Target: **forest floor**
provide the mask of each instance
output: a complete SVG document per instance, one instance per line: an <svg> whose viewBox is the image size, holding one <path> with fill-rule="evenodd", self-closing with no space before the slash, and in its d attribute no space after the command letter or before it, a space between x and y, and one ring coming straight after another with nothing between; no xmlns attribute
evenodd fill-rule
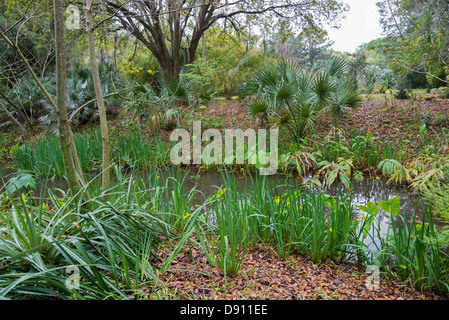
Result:
<svg viewBox="0 0 449 320"><path fill-rule="evenodd" d="M378 138L385 142L389 140L393 142L406 139L413 141L418 139L419 127L424 123L439 133L443 127L449 128L449 100L440 98L438 94L431 94L421 93L416 99L402 100L394 99L390 94L365 95L361 106L344 114L340 120L325 114L317 119L317 124L314 133L321 137L326 136L333 127L340 129L347 137L351 131L367 133L366 131L377 134ZM236 124L243 128L257 128L257 121L249 117L247 110L247 106L242 103L224 101L209 106L204 112L204 117L221 118L225 115L224 122L231 128ZM435 133L431 128L427 133L431 137L436 137Z"/></svg>
<svg viewBox="0 0 449 320"><path fill-rule="evenodd" d="M334 128L339 128L347 138L352 130L361 133L369 132L376 134L379 140L393 142L406 139L413 142L419 139L419 127L425 122L428 129L426 133L430 139L441 133L442 128L449 128L449 100L440 98L438 94L431 94L421 93L417 99L401 100L394 99L388 94L365 95L361 106L344 114L340 120L325 114L317 118L317 124L313 133L321 137L325 136ZM249 116L247 103L234 100L219 99L200 112L187 109L183 111L184 115L189 113L191 118L202 121L203 129L212 127L219 128L226 128L255 129L259 128L259 119L254 119ZM0 128L0 140L2 149L8 149L16 143L20 144L26 141L32 142L46 134L46 129L37 126L32 130L25 132L13 127L6 128ZM109 127L118 131L127 130L127 124L124 124L122 116L109 117ZM85 126L74 128L75 133L98 127L97 122ZM164 140L168 141L171 131L159 130ZM1 134L9 134L10 138L1 140ZM282 137L283 141L289 139L288 135ZM148 133L152 132L153 128L147 128ZM183 126L187 126L184 120Z"/></svg>
<svg viewBox="0 0 449 320"><path fill-rule="evenodd" d="M248 252L241 270L237 276L225 276L223 271L208 264L205 257L196 248L192 248L192 252L187 248L179 254L168 271L160 277L161 287L151 289L160 289L167 297L186 300L296 300L444 300L438 294L426 292L422 293L413 289L410 283L403 283L388 279L384 274L380 273L378 287L374 287L374 282L370 282L373 277L366 269L355 263L330 260L315 264L307 258L293 253L287 260L280 259L272 249L261 244ZM160 250L159 263L164 260L171 254L169 250Z"/></svg>

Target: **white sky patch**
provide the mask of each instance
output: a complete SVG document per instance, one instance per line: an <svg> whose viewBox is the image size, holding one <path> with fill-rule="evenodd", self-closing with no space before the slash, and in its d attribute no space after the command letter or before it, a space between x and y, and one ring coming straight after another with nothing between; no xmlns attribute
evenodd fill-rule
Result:
<svg viewBox="0 0 449 320"><path fill-rule="evenodd" d="M346 13L346 19L342 20L340 29L327 28L328 33L331 40L334 41L333 49L339 51L352 53L362 44L381 37L382 29L379 23L379 14L376 4L380 0L344 0L343 3L350 5L350 11Z"/></svg>

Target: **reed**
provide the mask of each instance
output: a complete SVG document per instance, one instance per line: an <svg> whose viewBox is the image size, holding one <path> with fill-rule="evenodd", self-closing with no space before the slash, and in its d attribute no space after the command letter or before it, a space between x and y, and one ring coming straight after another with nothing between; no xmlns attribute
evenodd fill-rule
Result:
<svg viewBox="0 0 449 320"><path fill-rule="evenodd" d="M418 290L435 290L441 294L447 294L449 287L448 283L449 279L448 269L449 263L448 256L441 242L441 237L435 226L431 209L425 206L421 222L417 220L416 215L413 215L409 221L404 213L400 214L391 223L392 233L385 252L394 256L392 263L389 269L399 275L403 282L411 281L414 287Z"/></svg>

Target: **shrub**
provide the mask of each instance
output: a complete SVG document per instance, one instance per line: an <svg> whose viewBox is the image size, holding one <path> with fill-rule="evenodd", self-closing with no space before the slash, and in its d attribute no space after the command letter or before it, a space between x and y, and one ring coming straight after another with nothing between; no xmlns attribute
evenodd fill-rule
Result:
<svg viewBox="0 0 449 320"><path fill-rule="evenodd" d="M262 118L270 118L271 125L277 127L285 127L297 141L310 133L315 128L317 116L325 110L335 117L341 117L347 109L357 107L361 102L361 98L351 83L345 80L344 74L348 69L348 62L338 59L332 59L327 62L322 70L311 72L305 72L296 64L285 60L262 70L255 76L247 80L242 89L246 94L251 95L255 98L249 108L251 115L262 114Z"/></svg>

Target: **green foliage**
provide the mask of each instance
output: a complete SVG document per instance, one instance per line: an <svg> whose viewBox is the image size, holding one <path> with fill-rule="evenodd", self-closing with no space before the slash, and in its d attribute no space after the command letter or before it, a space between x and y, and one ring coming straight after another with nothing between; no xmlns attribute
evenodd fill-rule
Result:
<svg viewBox="0 0 449 320"><path fill-rule="evenodd" d="M341 117L347 109L357 107L361 101L359 96L353 89L350 84L342 78L348 66L346 60L334 59L326 63L324 69L311 73L305 73L294 62L283 61L262 70L255 76L245 82L244 92L256 98L250 107L250 113L254 115L262 111L265 117L269 117L271 126L286 127L296 141L307 136L312 131L316 124L316 118L321 112L326 111L337 117Z"/></svg>
<svg viewBox="0 0 449 320"><path fill-rule="evenodd" d="M31 76L27 75L28 76L23 77L9 93L9 97L14 104L22 109L24 113L28 115L32 119L37 119L45 114L46 101L43 93L34 80ZM50 77L44 77L41 81L46 88L49 88L55 85L54 79ZM15 114L15 110L12 110L13 114ZM3 104L8 105L7 102Z"/></svg>
<svg viewBox="0 0 449 320"><path fill-rule="evenodd" d="M33 13L31 13L24 3L20 3L20 1L13 1L7 0L2 5L0 19L0 23L11 39L15 42L26 58L36 74L43 77L46 70L53 70L55 63L55 55L52 46L54 39L49 26L51 17L48 13L48 9L44 5L38 4L33 8ZM27 72L25 66L17 54L2 38L0 41L0 50L2 53L0 60L0 86L4 84L10 89L19 84ZM23 20L24 11L28 14L27 18Z"/></svg>
<svg viewBox="0 0 449 320"><path fill-rule="evenodd" d="M409 98L408 92L407 89L402 88L401 87L395 95L395 98L400 100L404 100Z"/></svg>
<svg viewBox="0 0 449 320"><path fill-rule="evenodd" d="M77 64L74 68L69 70L67 76L67 109L74 125L82 125L98 119L98 108L95 101L91 102L96 99L90 68ZM50 104L41 89L29 74L20 80L9 93L9 97L14 104L20 108L31 120L38 121L42 124L55 130L57 119L56 112ZM106 96L115 92L116 86L120 86L120 82L115 75L111 62L106 61L99 64L100 79L102 84L103 95ZM42 77L41 81L54 100L56 93L56 78L55 74L51 73ZM121 104L121 99L117 96L111 96L104 99L107 106L107 110L111 115ZM18 116L16 111L12 109L12 113ZM84 105L86 106L80 110L79 108Z"/></svg>
<svg viewBox="0 0 449 320"><path fill-rule="evenodd" d="M116 155L114 158L119 160L124 166L146 169L156 165L163 165L169 163L169 158L170 150L169 146L158 137L156 137L151 140L146 137L141 130L130 130L117 136L112 145L112 149Z"/></svg>
<svg viewBox="0 0 449 320"><path fill-rule="evenodd" d="M329 186L333 184L337 177L338 177L348 190L352 190L352 185L350 179L353 166L352 160L343 158L338 158L336 163L330 163L326 161L321 161L323 162L318 163L319 168L318 174L323 174L326 179L326 184Z"/></svg>
<svg viewBox="0 0 449 320"><path fill-rule="evenodd" d="M156 165L165 165L169 163L170 158L170 148L171 144L164 142L157 136L150 139L141 129L130 130L116 135L111 140L111 160L120 162L123 166L146 169ZM26 143L14 149L12 155L17 170L29 172L39 177L54 177L59 178L63 176L65 172L61 154L59 140L54 134L49 134L38 140L33 144ZM82 170L86 173L92 172L101 166L102 150L101 134L98 130L93 133L74 134L75 143Z"/></svg>
<svg viewBox="0 0 449 320"><path fill-rule="evenodd" d="M398 183L399 183L403 180L404 180L408 182L412 179L411 178L408 172L397 160L391 159L385 159L380 162L377 169L382 170L382 174L388 177L390 177L390 181L394 181Z"/></svg>
<svg viewBox="0 0 449 320"><path fill-rule="evenodd" d="M352 207L350 203L350 198L343 195L332 197L312 188L298 187L294 184L286 183L280 186L275 185L264 177L257 176L245 181L244 187L238 188L235 179L226 175L223 186L215 196L209 199L213 203L211 211L214 215L216 223L208 228L202 227L198 231L200 246L207 257L210 264L217 265L231 273L238 272L245 256L247 248L261 241L273 247L281 258L287 258L292 251L299 251L311 257L312 261L316 262L344 256L352 233ZM215 245L219 248L216 252Z"/></svg>
<svg viewBox="0 0 449 320"><path fill-rule="evenodd" d="M423 196L427 203L428 202L431 207L434 214L439 216L445 220L449 220L449 184L445 183L440 183L438 184L434 183L430 183L427 189L423 190Z"/></svg>
<svg viewBox="0 0 449 320"><path fill-rule="evenodd" d="M208 102L212 101L215 94L214 74L217 72L217 63L214 61L209 61L202 59L198 59L192 64L184 66L189 70L182 75L190 82L191 89L194 96L198 98L194 105L197 106L203 105L207 105Z"/></svg>
<svg viewBox="0 0 449 320"><path fill-rule="evenodd" d="M35 189L36 187L36 182L34 178L31 174L27 173L22 173L10 179L7 184L5 189L6 191L7 192L11 194L23 188L26 190L31 189Z"/></svg>
<svg viewBox="0 0 449 320"><path fill-rule="evenodd" d="M34 146L30 145L26 143L16 148L13 154L13 158L16 162L17 169L23 171L31 172L39 177L54 177L52 176L62 177L64 173L64 167L58 138L54 135L48 135L50 136L39 139Z"/></svg>
<svg viewBox="0 0 449 320"><path fill-rule="evenodd" d="M403 0L391 4L384 1L380 3L381 21L383 25L385 33L392 42L390 47L386 48L390 61L390 65L402 75L415 77L419 78L420 86L425 87L427 82L434 87L439 87L446 84L449 69L446 62L448 57L447 50L448 41L446 34L448 17L449 11L437 1L428 1L421 3Z"/></svg>
<svg viewBox="0 0 449 320"><path fill-rule="evenodd" d="M422 222L418 223L414 216L408 223L403 215L399 217L399 227L392 223L393 234L388 251L395 255L397 259L394 266L395 270L399 275L402 281L411 280L415 288L422 291L425 289L432 290L436 290L443 295L447 292L449 275L447 273L448 262L447 255L439 242L439 237L433 221L432 213L429 209L425 209Z"/></svg>
<svg viewBox="0 0 449 320"><path fill-rule="evenodd" d="M98 119L98 108L95 100L96 96L90 68L78 64L73 69L68 70L67 81L67 108L69 117L72 118L72 123L76 125L80 125L92 122ZM116 87L121 85L119 80L116 76L111 61L104 61L98 65L103 96L106 96L116 92ZM56 127L57 120L57 116L52 106L44 100L45 115L39 118L41 123L52 128ZM113 113L113 110L121 106L122 100L117 96L112 96L105 98L108 113ZM52 80L51 84L48 88L49 93L55 97L56 93L55 76L49 76ZM83 109L78 109L83 106Z"/></svg>
<svg viewBox="0 0 449 320"><path fill-rule="evenodd" d="M84 190L88 194L89 200L77 203L62 192L61 198L57 196L62 190L49 190L49 199L35 198L22 195L17 198L7 193L13 207L10 211L0 213L2 221L0 243L0 254L4 259L4 263L0 267L0 297L4 299L22 299L25 293L33 299L147 299L158 295L157 291L160 287L159 274L166 272L190 236L201 208L192 211L188 221L180 231L183 235L179 237L175 232L175 226L164 221L167 217L175 215L176 206L171 205L173 190L181 189L179 201L184 201L184 182L180 173L166 185L162 184L161 171L152 171L146 178L134 171L129 178L124 179L120 169L115 167L117 184L109 191L108 203L101 201L102 192L97 189L93 179ZM171 253L159 266L153 265L152 258L156 258L161 238L176 240ZM67 286L69 267L79 272L79 278L70 285L80 285L75 290ZM188 207L187 203L179 204Z"/></svg>

